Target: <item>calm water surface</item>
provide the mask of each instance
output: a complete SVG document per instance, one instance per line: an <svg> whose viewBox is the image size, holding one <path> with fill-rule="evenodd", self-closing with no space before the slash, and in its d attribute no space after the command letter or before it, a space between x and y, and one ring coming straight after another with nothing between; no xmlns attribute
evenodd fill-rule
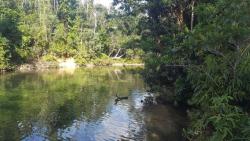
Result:
<svg viewBox="0 0 250 141"><path fill-rule="evenodd" d="M149 94L146 91L147 87L139 74L140 69L108 68L94 68L90 69L64 70L54 70L42 72L16 73L0 75L0 141L13 141L17 140L30 141L52 141L56 140L77 141L134 141L182 141L181 131L184 125L185 117L182 113L169 106L157 105L146 106L140 102ZM115 97L116 93L120 96L130 96L127 100L121 101L115 104Z"/></svg>

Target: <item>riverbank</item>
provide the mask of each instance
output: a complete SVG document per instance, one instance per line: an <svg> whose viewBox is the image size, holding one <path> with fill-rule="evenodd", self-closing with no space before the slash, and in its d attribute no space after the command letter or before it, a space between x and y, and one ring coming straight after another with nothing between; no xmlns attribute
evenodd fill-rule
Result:
<svg viewBox="0 0 250 141"><path fill-rule="evenodd" d="M101 66L106 67L115 67L132 66L144 66L144 63L140 62L142 61L135 60L131 60L127 61L121 60L123 61L117 60L113 61L113 62L109 60L109 63L99 63L101 62L96 63L95 61L80 65L81 64L76 63L74 59L70 58L71 59L68 59L56 61L51 62L47 61L39 61L30 63L26 63L18 66L11 71L26 71L43 70L53 69L66 68L71 68L88 67L97 67Z"/></svg>

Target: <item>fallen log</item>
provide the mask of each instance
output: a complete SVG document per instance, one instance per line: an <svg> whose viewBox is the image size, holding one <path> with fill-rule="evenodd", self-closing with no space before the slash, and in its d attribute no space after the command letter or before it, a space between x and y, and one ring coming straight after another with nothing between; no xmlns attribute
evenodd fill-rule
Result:
<svg viewBox="0 0 250 141"><path fill-rule="evenodd" d="M119 101L128 99L128 96L122 97L121 97L116 94L115 104L117 104Z"/></svg>

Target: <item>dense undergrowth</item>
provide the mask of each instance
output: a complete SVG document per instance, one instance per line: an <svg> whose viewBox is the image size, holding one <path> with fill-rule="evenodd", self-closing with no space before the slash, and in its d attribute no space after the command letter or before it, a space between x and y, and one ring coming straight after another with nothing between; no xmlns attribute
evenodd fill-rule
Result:
<svg viewBox="0 0 250 141"><path fill-rule="evenodd" d="M201 1L197 0L185 1L173 1L169 0L153 1L148 0L145 4L138 0L133 2L121 1L116 1L125 7L130 6L134 11L127 10L128 13L140 14L147 10L147 16L140 20L145 24L139 25L142 33L142 39L141 43L147 54L145 66L145 78L155 91L156 90L163 92L161 98L165 98L169 102L176 103L190 107L188 114L190 119L190 124L184 131L184 135L188 140L203 141L207 140L218 141L224 141L236 140L245 141L250 140L250 103L250 27L250 1L227 0ZM171 86L175 88L175 94L170 94L167 89Z"/></svg>

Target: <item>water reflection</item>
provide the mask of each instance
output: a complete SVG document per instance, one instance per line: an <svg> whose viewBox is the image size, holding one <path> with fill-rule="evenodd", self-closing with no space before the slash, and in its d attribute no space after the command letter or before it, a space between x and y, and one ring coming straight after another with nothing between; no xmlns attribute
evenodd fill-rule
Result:
<svg viewBox="0 0 250 141"><path fill-rule="evenodd" d="M89 69L65 70L58 70L42 72L18 73L8 74L0 76L0 140L13 140L36 141L50 140L97 141L101 141L106 140L110 141L125 140L168 140L182 140L181 136L181 132L183 125L182 115L170 107L157 106L153 106L149 108L145 108L141 102L146 93L145 91L146 87L137 70L116 68L87 68ZM129 96L128 100L119 101L115 106L114 102L116 93L120 96Z"/></svg>

